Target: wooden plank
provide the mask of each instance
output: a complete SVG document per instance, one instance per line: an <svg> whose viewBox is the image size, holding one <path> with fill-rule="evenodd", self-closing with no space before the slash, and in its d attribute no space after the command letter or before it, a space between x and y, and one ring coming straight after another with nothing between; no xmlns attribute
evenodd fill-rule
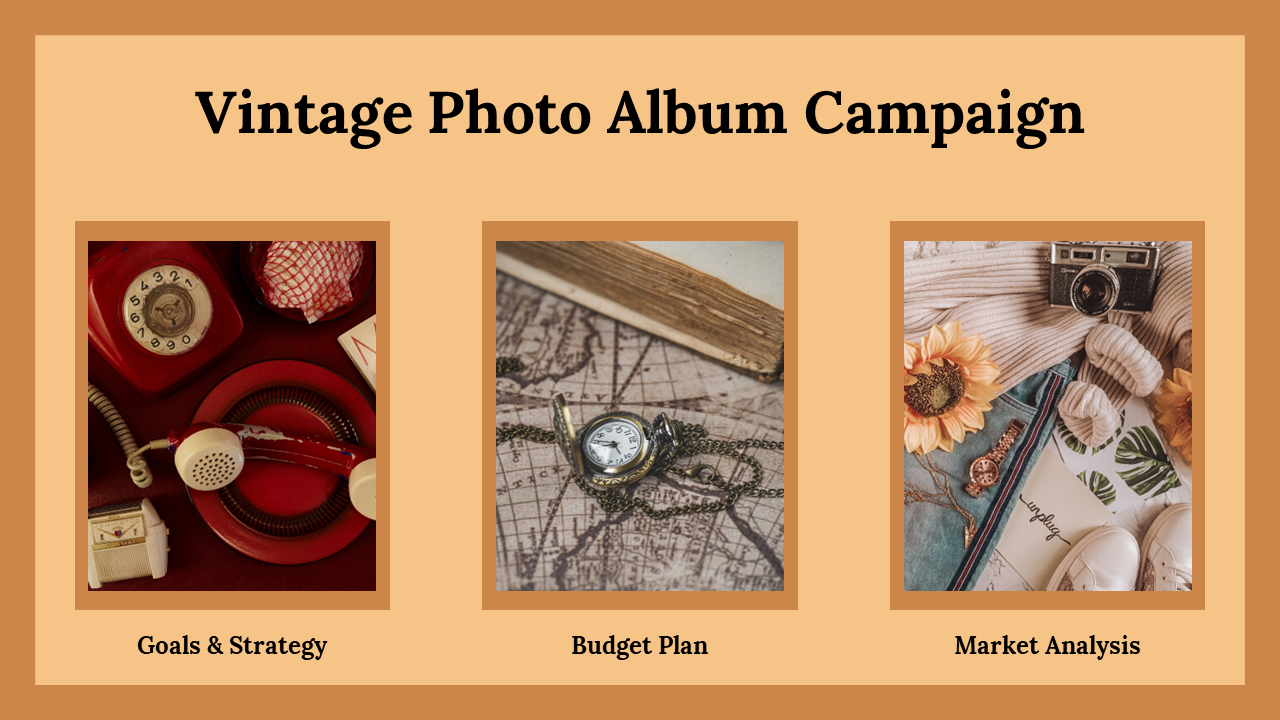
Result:
<svg viewBox="0 0 1280 720"><path fill-rule="evenodd" d="M775 379L782 373L783 311L742 292L722 280L627 242L498 242L497 263L500 270L645 331L690 348L718 362L768 381Z"/></svg>

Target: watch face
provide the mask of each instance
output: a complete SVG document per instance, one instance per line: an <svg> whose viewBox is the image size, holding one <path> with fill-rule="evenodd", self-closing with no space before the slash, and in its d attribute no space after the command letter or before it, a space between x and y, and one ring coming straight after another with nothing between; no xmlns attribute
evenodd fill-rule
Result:
<svg viewBox="0 0 1280 720"><path fill-rule="evenodd" d="M619 418L606 421L594 426L584 440L584 451L588 458L595 464L603 468L616 468L627 464L636 459L643 447L642 429L628 419Z"/></svg>
<svg viewBox="0 0 1280 720"><path fill-rule="evenodd" d="M626 411L613 411L596 417L587 423L579 433L580 448L588 479L592 482L605 487L619 487L633 483L646 476L654 464L658 454L653 437L654 430L642 417Z"/></svg>
<svg viewBox="0 0 1280 720"><path fill-rule="evenodd" d="M974 461L970 468L970 480L981 487L989 487L995 484L999 479L998 465L987 456L983 456Z"/></svg>
<svg viewBox="0 0 1280 720"><path fill-rule="evenodd" d="M178 355L187 352L200 343L209 327L212 314L212 303L208 290L199 276L186 268L174 265L161 265L146 269L134 278L124 294L122 302L122 318L132 337L144 350L161 355Z"/></svg>

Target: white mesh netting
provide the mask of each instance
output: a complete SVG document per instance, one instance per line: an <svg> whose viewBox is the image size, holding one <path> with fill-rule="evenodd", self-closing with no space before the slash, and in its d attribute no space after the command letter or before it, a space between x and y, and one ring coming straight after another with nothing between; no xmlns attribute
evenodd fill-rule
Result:
<svg viewBox="0 0 1280 720"><path fill-rule="evenodd" d="M257 280L267 302L277 307L299 309L310 323L314 323L336 310L351 304L354 300L351 288L351 281L359 271L364 260L364 248L360 242L319 242L290 241L269 243L262 264L256 272Z"/></svg>

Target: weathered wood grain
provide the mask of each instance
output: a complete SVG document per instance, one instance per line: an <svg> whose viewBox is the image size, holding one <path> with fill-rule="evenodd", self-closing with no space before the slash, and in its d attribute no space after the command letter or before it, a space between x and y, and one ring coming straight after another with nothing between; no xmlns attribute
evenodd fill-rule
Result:
<svg viewBox="0 0 1280 720"><path fill-rule="evenodd" d="M499 266L503 267L503 256L519 262L507 264L507 271L519 276L522 265L535 270L522 279L677 343L684 345L727 365L766 380L774 380L782 374L784 312L734 288L717 278L627 242L551 242L498 242Z"/></svg>

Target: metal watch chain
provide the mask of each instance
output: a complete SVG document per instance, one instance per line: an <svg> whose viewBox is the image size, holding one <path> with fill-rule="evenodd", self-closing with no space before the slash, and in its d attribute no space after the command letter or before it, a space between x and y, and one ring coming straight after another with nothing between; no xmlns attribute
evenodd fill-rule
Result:
<svg viewBox="0 0 1280 720"><path fill-rule="evenodd" d="M586 494L596 499L606 512L621 512L638 507L653 519L660 519L689 514L715 512L732 507L740 497L780 498L784 495L783 489L762 489L763 471L760 461L739 451L748 447L784 451L784 442L751 439L731 441L709 439L704 427L671 419L678 441L678 452L667 463L653 468L650 472L667 472L718 488L727 494L721 501L696 503L659 510L642 498L629 498L617 488L603 489L591 486L585 476L575 473L570 474L577 486ZM752 470L752 479L736 485L724 479L712 465L698 464L687 467L675 467L675 460L681 457L692 457L701 454L718 454L748 464ZM528 425L516 425L497 429L497 446L517 438L545 444L556 442L556 432ZM500 375L505 361L519 363L517 358L499 358L498 365Z"/></svg>

